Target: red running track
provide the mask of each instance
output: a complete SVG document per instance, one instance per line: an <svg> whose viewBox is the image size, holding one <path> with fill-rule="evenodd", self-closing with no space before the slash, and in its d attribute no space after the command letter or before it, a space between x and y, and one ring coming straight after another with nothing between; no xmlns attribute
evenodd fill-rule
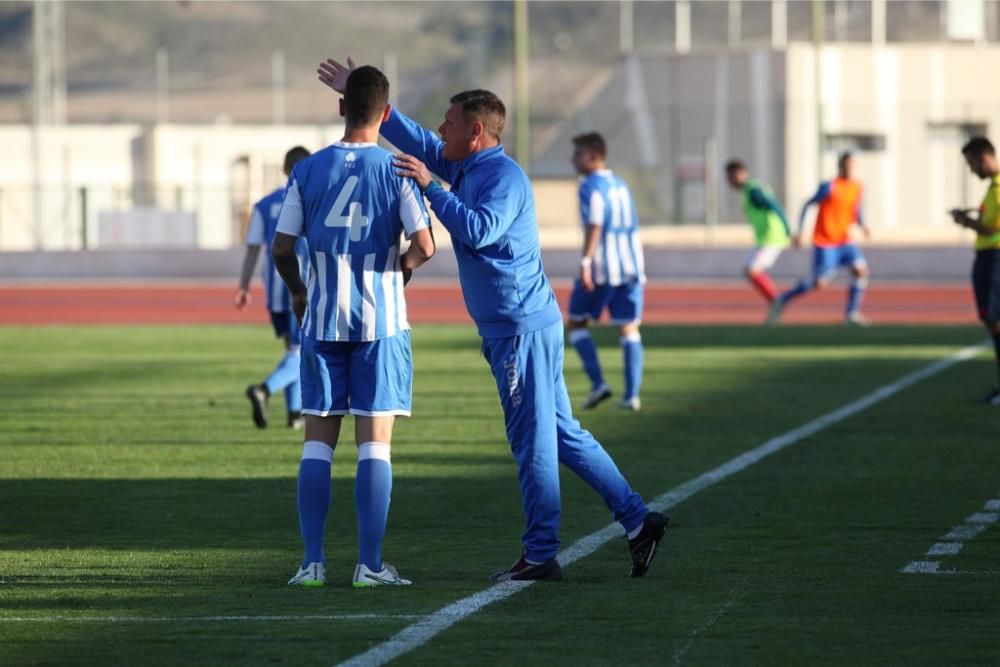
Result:
<svg viewBox="0 0 1000 667"><path fill-rule="evenodd" d="M259 287L252 292L253 303L241 312L232 306L233 288L227 284L153 283L98 283L78 284L60 283L0 285L0 325L101 324L255 324L263 321L263 296ZM745 284L731 283L647 284L644 322L651 324L760 324L767 312L763 300ZM866 296L864 313L876 323L895 324L974 324L977 320L970 287L964 284L935 284L875 285ZM411 323L469 323L457 284L416 282L407 288L408 313ZM847 288L838 284L825 292L808 294L787 308L784 322L794 324L824 324L841 322ZM566 283L555 285L564 311L570 288Z"/></svg>

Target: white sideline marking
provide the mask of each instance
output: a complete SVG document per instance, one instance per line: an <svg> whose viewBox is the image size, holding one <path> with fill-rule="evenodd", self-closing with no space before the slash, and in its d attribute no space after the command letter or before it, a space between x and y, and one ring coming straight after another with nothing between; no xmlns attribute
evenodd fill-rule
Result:
<svg viewBox="0 0 1000 667"><path fill-rule="evenodd" d="M944 540L932 545L926 553L927 556L933 556L956 555L963 547L965 542L971 540L986 530L988 526L1000 520L1000 514L993 512L976 512L966 518L964 524L954 527L940 539ZM914 561L900 569L900 573L915 574L956 574L956 570L939 570L940 562L924 561ZM985 510L1000 509L1000 499L990 499L984 505ZM962 574L975 574L970 572L962 572Z"/></svg>
<svg viewBox="0 0 1000 667"><path fill-rule="evenodd" d="M751 466L763 459L887 399L921 381L975 356L987 343L964 348L947 357L911 373L856 400L741 454L720 466L670 490L648 503L649 508L659 511L667 509ZM454 602L410 625L381 644L338 664L342 667L380 666L419 647L441 632L492 603L505 599L531 585L531 581L498 584ZM589 555L609 541L622 536L622 529L617 523L613 523L579 540L557 556L563 567Z"/></svg>
<svg viewBox="0 0 1000 667"><path fill-rule="evenodd" d="M959 540L963 541L972 539L981 533L986 530L986 526L982 524L962 524L964 525L954 527L951 531L944 536L945 539L952 540Z"/></svg>
<svg viewBox="0 0 1000 667"><path fill-rule="evenodd" d="M910 563L902 569L902 573L939 573L939 569L940 563L936 561L915 561Z"/></svg>
<svg viewBox="0 0 1000 667"><path fill-rule="evenodd" d="M258 622L326 620L338 621L345 620L406 620L422 618L419 614L331 614L327 615L272 615L260 616L236 615L169 617L117 616L76 616L0 617L0 623L68 622L93 623L159 623L182 622Z"/></svg>
<svg viewBox="0 0 1000 667"><path fill-rule="evenodd" d="M700 635L714 625L722 615L726 613L746 592L744 582L741 587L734 588L731 592L729 598L706 622L694 629L690 635L687 643L680 649L675 652L673 656L673 661L675 665L682 665L684 658Z"/></svg>
<svg viewBox="0 0 1000 667"><path fill-rule="evenodd" d="M962 548L964 546L962 542L938 542L931 546L926 555L930 556L951 555L957 554Z"/></svg>

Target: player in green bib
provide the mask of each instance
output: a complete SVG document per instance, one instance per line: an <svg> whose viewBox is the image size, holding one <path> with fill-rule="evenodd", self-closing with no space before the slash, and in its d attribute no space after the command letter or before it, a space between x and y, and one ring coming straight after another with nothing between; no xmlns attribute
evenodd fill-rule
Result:
<svg viewBox="0 0 1000 667"><path fill-rule="evenodd" d="M790 230L784 211L776 199L772 190L766 184L751 178L744 163L738 160L731 160L725 167L727 179L732 188L741 192L741 202L747 222L751 225L755 238L755 246L747 258L744 268L745 275L752 285L769 303L773 303L778 294L769 272L784 249L790 245Z"/></svg>

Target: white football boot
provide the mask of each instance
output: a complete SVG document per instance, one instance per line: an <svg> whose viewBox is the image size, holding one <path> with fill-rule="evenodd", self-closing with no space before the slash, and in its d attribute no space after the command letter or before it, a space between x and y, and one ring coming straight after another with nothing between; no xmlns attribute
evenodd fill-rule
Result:
<svg viewBox="0 0 1000 667"><path fill-rule="evenodd" d="M361 588L388 585L389 586L407 586L412 584L412 581L402 578L398 573L394 567L387 563L383 562L383 569L377 572L373 572L362 563L357 565L353 577L353 587Z"/></svg>
<svg viewBox="0 0 1000 667"><path fill-rule="evenodd" d="M296 574L287 583L293 586L320 587L324 586L326 581L325 572L325 564L318 562L312 562L300 568Z"/></svg>
<svg viewBox="0 0 1000 667"><path fill-rule="evenodd" d="M620 409L627 411L638 412L641 408L641 403L639 397L633 397L628 399L623 399L619 405Z"/></svg>

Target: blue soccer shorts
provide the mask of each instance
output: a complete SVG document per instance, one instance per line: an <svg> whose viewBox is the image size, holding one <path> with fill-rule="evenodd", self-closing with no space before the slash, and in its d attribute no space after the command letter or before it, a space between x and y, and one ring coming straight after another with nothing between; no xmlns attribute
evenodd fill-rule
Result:
<svg viewBox="0 0 1000 667"><path fill-rule="evenodd" d="M637 281L618 286L597 285L591 293L585 290L580 280L576 280L569 300L569 320L576 321L599 320L605 308L609 311L611 324L622 325L641 322L643 313L644 290L642 283Z"/></svg>
<svg viewBox="0 0 1000 667"><path fill-rule="evenodd" d="M319 416L341 415L380 416L410 416L412 393L412 362L409 330L390 337L366 342L334 342L320 341L308 336L303 337L301 362L302 413Z"/></svg>
<svg viewBox="0 0 1000 667"><path fill-rule="evenodd" d="M281 338L288 336L291 345L300 345L302 337L300 328L297 319L292 311L282 312L269 311L271 321L276 337Z"/></svg>
<svg viewBox="0 0 1000 667"><path fill-rule="evenodd" d="M815 246L813 257L813 281L832 279L840 268L862 268L867 266L866 260L859 246L853 243L847 243L842 245L832 246Z"/></svg>

